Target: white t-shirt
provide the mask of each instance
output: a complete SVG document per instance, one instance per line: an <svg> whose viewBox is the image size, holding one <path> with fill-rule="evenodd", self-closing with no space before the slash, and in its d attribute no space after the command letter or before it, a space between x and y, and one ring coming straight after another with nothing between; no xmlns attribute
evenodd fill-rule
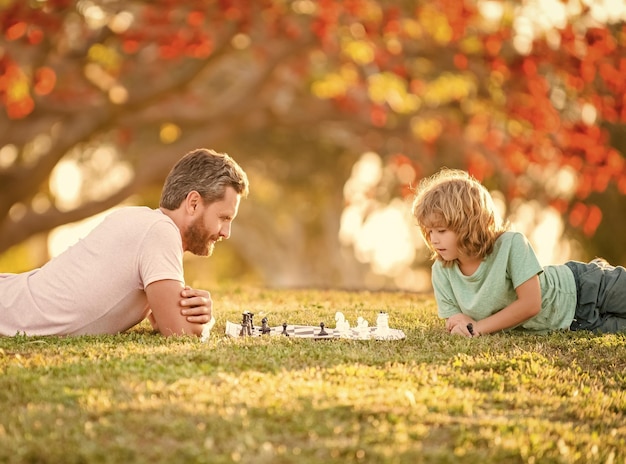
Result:
<svg viewBox="0 0 626 464"><path fill-rule="evenodd" d="M450 267L443 267L439 260L434 263L432 269L432 281L440 318L448 318L459 313L463 313L478 321L490 316L517 300L516 288L535 275L539 275L542 295L542 307L540 313L519 325L524 329L534 331L542 331L569 327L573 319L576 305L576 285L573 274L567 266L561 265L541 267L533 249L524 235L516 232L505 232L496 240L493 251L481 262L477 270L470 276L463 275L456 264Z"/></svg>
<svg viewBox="0 0 626 464"><path fill-rule="evenodd" d="M146 207L126 207L110 214L88 235L40 268L22 274L0 274L0 335L12 336L18 334L43 335L113 334L125 331L145 318L149 311L145 289L152 282L168 279L184 282L182 258L183 254L180 231L173 221L159 210Z"/></svg>

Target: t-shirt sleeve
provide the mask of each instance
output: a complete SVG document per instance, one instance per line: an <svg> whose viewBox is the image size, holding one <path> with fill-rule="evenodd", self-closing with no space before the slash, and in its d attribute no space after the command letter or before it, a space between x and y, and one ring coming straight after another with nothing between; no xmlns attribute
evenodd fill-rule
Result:
<svg viewBox="0 0 626 464"><path fill-rule="evenodd" d="M140 247L138 265L141 278L144 290L150 284L156 281L169 279L170 280L176 280L184 283L183 260L183 252L180 234L176 227L166 221L159 221L152 226L148 231Z"/></svg>
<svg viewBox="0 0 626 464"><path fill-rule="evenodd" d="M514 288L516 288L532 277L541 273L543 270L530 243L524 235L520 233L515 233L512 238L507 268L508 273Z"/></svg>
<svg viewBox="0 0 626 464"><path fill-rule="evenodd" d="M435 298L437 305L439 318L448 318L454 315L462 312L455 298L452 286L447 273L439 261L437 261L432 267L431 277Z"/></svg>

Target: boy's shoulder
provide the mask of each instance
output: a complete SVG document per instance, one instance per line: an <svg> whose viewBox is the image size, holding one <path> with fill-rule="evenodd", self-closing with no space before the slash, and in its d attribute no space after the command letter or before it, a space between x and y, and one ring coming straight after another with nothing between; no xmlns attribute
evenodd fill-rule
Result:
<svg viewBox="0 0 626 464"><path fill-rule="evenodd" d="M513 246L514 243L520 244L524 244L528 243L527 237L521 232L508 230L504 232L496 239L495 246L498 247L508 247Z"/></svg>
<svg viewBox="0 0 626 464"><path fill-rule="evenodd" d="M526 240L526 238L524 234L520 232L511 230L509 230L502 232L502 234L498 237L497 241L511 241L515 239L516 237L521 239Z"/></svg>

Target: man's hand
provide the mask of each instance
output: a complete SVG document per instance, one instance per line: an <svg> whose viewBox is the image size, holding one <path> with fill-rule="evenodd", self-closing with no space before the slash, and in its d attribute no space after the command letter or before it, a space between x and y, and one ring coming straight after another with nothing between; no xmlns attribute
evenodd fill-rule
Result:
<svg viewBox="0 0 626 464"><path fill-rule="evenodd" d="M472 324L475 328L477 322L472 319L467 315L460 313L450 317L446 321L446 330L451 334L464 336L468 337L479 336L480 334L474 328L474 334L470 333L468 328L468 324Z"/></svg>
<svg viewBox="0 0 626 464"><path fill-rule="evenodd" d="M186 286L181 292L181 297L180 304L182 308L180 313L185 317L188 322L199 324L206 324L212 319L212 302L210 294L208 291L196 289Z"/></svg>

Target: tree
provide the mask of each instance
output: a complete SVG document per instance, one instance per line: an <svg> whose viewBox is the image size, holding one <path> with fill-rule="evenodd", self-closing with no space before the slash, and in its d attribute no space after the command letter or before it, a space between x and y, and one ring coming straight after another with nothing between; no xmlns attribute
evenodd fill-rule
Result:
<svg viewBox="0 0 626 464"><path fill-rule="evenodd" d="M391 170L408 162L415 175L387 177L382 199L410 194L409 184L443 165L465 167L485 183L506 193L508 200L531 197L559 209L584 235L593 236L603 214L588 198L611 187L626 194L626 168L623 155L608 144L607 126L619 133L626 117L624 71L626 67L626 32L620 18L573 1L556 7L562 21L542 31L531 25L534 13L526 11L517 2L433 1L308 0L132 1L84 1L52 0L32 2L6 1L0 7L3 36L0 46L0 176L0 250L5 250L30 236L91 215L159 185L173 162L183 153L200 145L231 152L253 177L251 207L241 209L240 225L253 240L239 240L240 251L271 281L273 275L302 275L291 284L312 281L329 256L338 256L340 244L319 237L336 237L343 184L359 154L370 149L382 155ZM66 205L49 182L51 174L67 161L81 169L83 177L78 203ZM353 280L354 264L338 259L328 281ZM315 197L306 199L306 179L316 179ZM298 204L308 204L309 211L292 214ZM301 270L306 261L319 262L306 272ZM325 254L310 251L320 246L329 247ZM569 180L569 185L554 185L557 178ZM273 256L289 256L294 259L267 259Z"/></svg>

